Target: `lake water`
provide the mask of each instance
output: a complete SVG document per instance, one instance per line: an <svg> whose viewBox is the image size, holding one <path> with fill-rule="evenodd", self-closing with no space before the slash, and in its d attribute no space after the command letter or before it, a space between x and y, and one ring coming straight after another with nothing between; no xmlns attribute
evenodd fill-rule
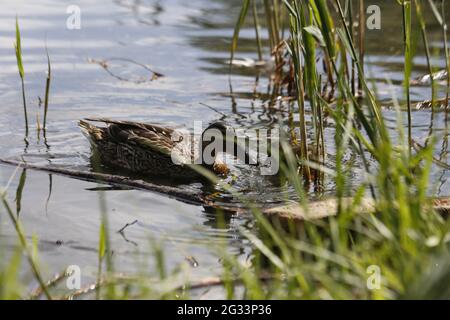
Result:
<svg viewBox="0 0 450 320"><path fill-rule="evenodd" d="M81 29L71 30L65 25L69 14L65 11L74 1L26 1L3 0L0 6L0 153L2 158L24 159L38 165L47 165L87 171L91 170L89 145L76 124L80 118L97 116L166 124L191 129L195 121L225 120L237 128L256 128L276 123L280 117L267 109L267 76L263 70L255 87L256 70L235 66L232 77L233 95L230 95L227 62L233 26L239 12L240 1L172 0L75 1L81 11ZM100 216L100 191L105 195L116 268L120 272L133 271L145 262L152 269L152 243L159 243L164 250L168 267L172 268L185 262L188 256L194 257L199 266L187 265L192 280L221 274L221 263L214 249L223 245L243 260L251 259L252 249L238 231L239 227L252 228L252 219L245 215L228 216L225 226L217 227L216 215L200 206L187 204L155 193L113 188L99 190L97 184L45 173L27 170L21 205L20 217L29 238L37 236L44 273L48 277L70 265L79 265L84 273L83 285L87 285L96 271ZM375 81L380 99L386 106L390 105L393 91L402 98L403 63L401 38L401 9L394 1L372 1L382 7L382 30L368 31L366 68L369 77ZM282 189L245 168L237 176L236 189L260 202L274 202L292 195L292 191ZM21 30L26 92L30 125L29 147L25 148L21 90L13 44L15 35L14 25L17 14ZM45 43L48 48L52 69L52 79L47 138L47 144L36 134L36 114L42 119L43 109L38 103L44 96L47 65ZM445 67L440 30L435 20L430 19L430 43L435 67L441 69ZM1 208L0 243L8 255L18 242L15 233ZM429 133L430 110L414 111L414 136L421 143ZM256 58L252 29L243 29L238 58ZM433 171L433 184L441 195L449 195L448 171L435 167ZM437 112L434 121L434 132L440 139L436 149L436 157L449 149L443 142L445 115ZM427 73L426 60L419 45L413 77ZM412 98L415 102L429 99L431 89L417 86L412 88ZM4 186L15 170L13 166L0 165L0 185ZM9 187L11 204L23 170L19 170ZM165 76L152 81L150 72L133 62L144 64ZM384 111L391 126L395 128L395 111ZM111 74L92 61L107 60ZM325 183L325 193L333 194L333 183L329 179ZM125 237L116 232L124 226L138 220L125 230ZM327 139L332 143L333 128L326 128ZM197 183L185 187L201 191L202 185ZM361 169L355 168L355 182L360 175ZM329 147L329 162L333 160L333 149ZM440 86L438 90L442 98L445 87Z"/></svg>

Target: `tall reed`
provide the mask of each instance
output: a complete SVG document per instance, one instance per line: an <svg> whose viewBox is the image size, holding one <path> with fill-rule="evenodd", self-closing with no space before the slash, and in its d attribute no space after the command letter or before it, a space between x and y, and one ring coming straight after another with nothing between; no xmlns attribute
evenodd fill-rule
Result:
<svg viewBox="0 0 450 320"><path fill-rule="evenodd" d="M448 110L449 105L450 85L450 52L448 46L447 34L448 26L446 22L444 21L443 27L444 41L444 47L446 60L447 74L447 79L446 104L446 113ZM442 15L444 16L446 11L445 8L445 0L443 0L442 3Z"/></svg>
<svg viewBox="0 0 450 320"><path fill-rule="evenodd" d="M46 45L47 66L46 89L45 87L44 109L44 117L43 122L44 138L46 134L47 124L48 107L49 103L49 96L51 80L51 66L50 59L47 47Z"/></svg>
<svg viewBox="0 0 450 320"><path fill-rule="evenodd" d="M230 73L233 62L234 56L236 51L239 38L239 34L241 29L244 24L245 20L248 10L250 4L250 0L243 0L243 2L239 15L239 17L236 23L234 30L230 51Z"/></svg>
<svg viewBox="0 0 450 320"><path fill-rule="evenodd" d="M257 0L252 0L252 6L253 20L255 31L255 36L258 54L258 60L261 61L263 60L263 51L261 39L260 34L260 25L258 15Z"/></svg>
<svg viewBox="0 0 450 320"><path fill-rule="evenodd" d="M25 126L25 138L29 137L28 136L29 129L28 120L27 109L25 91L24 79L25 75L24 70L22 59L22 55L21 38L19 26L18 22L18 18L16 16L16 21L15 25L16 31L16 40L14 44L17 63L19 73L21 80L22 91L23 105L24 110Z"/></svg>
<svg viewBox="0 0 450 320"><path fill-rule="evenodd" d="M365 1L363 0L359 0L359 21L358 25L359 27L358 31L359 39L358 44L359 42L359 59L361 63L361 67L363 72L364 72L364 68L365 44L365 32L366 24L365 5ZM358 86L358 91L360 92L363 90L362 85L361 79L359 77Z"/></svg>
<svg viewBox="0 0 450 320"><path fill-rule="evenodd" d="M433 67L431 61L431 55L429 43L427 35L427 32L425 18L423 13L422 4L421 0L414 0L415 5L416 9L416 14L418 19L421 32L422 40L424 45L425 51L425 55L427 63L428 72L431 76L430 75L431 89L431 101L432 117L434 116L435 106L436 93L435 80L433 76L434 70L433 72Z"/></svg>
<svg viewBox="0 0 450 320"><path fill-rule="evenodd" d="M299 109L300 128L299 126L300 134L300 145L299 152L300 150L299 158L306 163L309 161L308 144L306 121L305 96L303 66L303 55L300 41L302 33L302 20L299 18L300 10L297 2L294 2L294 9L288 2L286 4L291 14L290 25L291 35L292 33L291 41L288 48L293 60L295 81L295 85L297 94L297 101ZM311 181L311 173L310 169L307 165L303 165L302 168L303 175L306 177L307 181Z"/></svg>
<svg viewBox="0 0 450 320"><path fill-rule="evenodd" d="M411 0L402 0L401 6L402 4L403 28L404 52L404 84L407 104L408 122L408 140L409 148L412 149L412 118L411 109L410 86L410 81L412 69L412 63L411 40Z"/></svg>

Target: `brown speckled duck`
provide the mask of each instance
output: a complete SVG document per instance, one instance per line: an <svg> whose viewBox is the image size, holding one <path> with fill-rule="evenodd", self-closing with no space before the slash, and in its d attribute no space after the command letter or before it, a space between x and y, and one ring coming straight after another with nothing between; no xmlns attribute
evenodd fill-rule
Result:
<svg viewBox="0 0 450 320"><path fill-rule="evenodd" d="M195 168L201 166L219 175L226 175L229 171L228 167L217 159L212 165L204 163L198 164L188 164L196 163L194 158L195 154L193 146L198 145L204 150L208 143L203 142L203 133L201 145L194 141L187 143L183 138L183 133L179 133L174 129L166 126L128 121L121 121L102 118L91 118L80 120L79 125L84 133L88 138L95 153L105 165L138 174L177 178L193 179L201 176ZM230 128L221 122L213 122L204 132L210 129L216 129L225 137L227 132ZM172 152L175 148L182 163L176 164L172 158ZM88 122L101 122L107 125L102 127L93 125ZM174 134L182 138L173 140ZM225 150L226 141L223 141L223 150ZM235 150L239 147L235 144Z"/></svg>

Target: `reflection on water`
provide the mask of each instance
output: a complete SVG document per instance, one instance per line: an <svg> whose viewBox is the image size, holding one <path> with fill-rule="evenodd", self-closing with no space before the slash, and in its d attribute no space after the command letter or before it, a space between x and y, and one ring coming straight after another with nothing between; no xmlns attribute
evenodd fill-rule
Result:
<svg viewBox="0 0 450 320"><path fill-rule="evenodd" d="M124 8L128 9L132 12L134 19L140 23L148 25L159 25L160 23L158 17L164 10L161 0L154 1L150 0L146 1L138 0L115 0L114 3Z"/></svg>
<svg viewBox="0 0 450 320"><path fill-rule="evenodd" d="M98 116L192 128L195 120L207 122L221 119L238 128L261 128L287 122L287 114L294 106L286 99L271 101L272 93L267 76L269 67L249 68L243 65L233 67L232 92L229 87L228 66L230 39L241 1L118 0L110 1L77 1L82 13L81 30L68 30L65 25L67 17L66 10L71 1L22 1L4 0L0 6L0 97L2 101L0 123L0 149L3 157L23 157L27 162L91 171L89 145L76 126L80 118ZM98 192L106 193L113 245L117 258L117 268L124 271L132 269L137 259L149 251L149 238L163 242L171 267L192 256L197 262L194 278L218 273L220 265L210 247L227 243L229 250L245 259L252 251L237 231L238 227L251 225L252 221L243 216L228 216L223 227L217 227L217 214L199 206L186 204L157 194L120 188L111 188L55 175L23 170L17 174L9 189L11 200L16 200L16 210L25 225L28 235L36 234L40 240L39 245L49 271L59 270L69 264L91 267L96 264L99 221ZM401 12L394 1L372 1L381 5L383 14L382 31L368 31L367 73L376 83L380 99L386 107L392 105L392 94L402 97L403 62L401 40L398 35ZM277 179L259 176L252 168L237 167L235 188L255 201L273 202L294 197L294 191ZM415 139L422 144L427 139L433 119L433 132L439 139L435 152L436 157L447 163L448 148L445 113L437 112L432 120L430 110L420 110L413 113ZM30 146L24 151L20 86L14 54L14 20L17 12L20 22L30 121ZM47 140L36 138L36 114L44 112L38 102L44 96L46 71L45 41L52 61L52 81ZM237 59L257 59L253 30L250 26L242 30ZM431 18L428 27L436 69L444 66L439 26ZM433 187L442 195L449 195L448 171L434 165L432 175ZM334 130L331 122L324 130L328 142L327 165L333 169L334 151ZM417 77L427 72L423 50L419 45L413 77ZM416 102L430 98L430 89L414 85L411 98ZM0 243L11 248L15 243L12 228L3 226ZM15 168L0 165L0 184L5 185ZM111 64L113 76L91 61L104 61L112 58L120 59ZM391 128L396 129L396 115L392 109L383 112ZM201 192L214 192L200 183L183 186ZM356 185L363 174L357 164L351 176ZM151 72L142 65L164 75L154 81L139 81L151 78ZM324 193L333 193L333 181L327 177ZM234 201L231 196L223 195L221 201ZM446 88L440 86L438 92L440 97ZM122 232L118 233L127 223L131 224Z"/></svg>

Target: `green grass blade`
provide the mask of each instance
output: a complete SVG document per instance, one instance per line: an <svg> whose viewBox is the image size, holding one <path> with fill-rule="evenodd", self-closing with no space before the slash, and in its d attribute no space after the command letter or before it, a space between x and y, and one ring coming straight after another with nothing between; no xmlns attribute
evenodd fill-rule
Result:
<svg viewBox="0 0 450 320"><path fill-rule="evenodd" d="M233 61L234 57L237 47L239 36L240 31L245 21L247 14L250 1L251 0L244 0L242 5L238 19L235 26L232 40L230 56L230 72Z"/></svg>
<svg viewBox="0 0 450 320"><path fill-rule="evenodd" d="M27 170L25 169L23 169L16 192L16 200L15 198L16 206L16 213L17 217L19 217L21 210L21 203L23 191L26 181L26 174Z"/></svg>
<svg viewBox="0 0 450 320"><path fill-rule="evenodd" d="M16 17L16 21L15 25L16 29L16 40L14 44L17 63L19 73L21 80L22 94L24 111L25 125L25 141L27 142L28 133L29 129L27 111L26 100L25 91L24 76L25 76L23 64L22 59L22 55L21 38L17 15Z"/></svg>
<svg viewBox="0 0 450 320"><path fill-rule="evenodd" d="M262 44L260 36L260 27L256 2L258 0L252 0L252 5L253 3L252 9L254 26L255 30L256 44L257 44L258 56L259 61L263 61Z"/></svg>
<svg viewBox="0 0 450 320"><path fill-rule="evenodd" d="M48 51L46 46L46 53L48 66L46 82L45 96L44 103L44 112L43 127L45 133L46 128L48 111L49 97L50 86L51 80L51 65L49 56Z"/></svg>
<svg viewBox="0 0 450 320"><path fill-rule="evenodd" d="M15 25L16 31L16 35L15 50L18 68L21 79L22 78L24 77L24 70L22 60L21 38L21 36L18 22L18 18L16 16L16 21Z"/></svg>
<svg viewBox="0 0 450 320"><path fill-rule="evenodd" d="M332 20L328 6L325 0L316 0L315 3L316 4L318 13L320 17L322 31L326 44L329 56L332 60L336 55L335 43L334 36L334 31L333 33L334 28Z"/></svg>
<svg viewBox="0 0 450 320"><path fill-rule="evenodd" d="M410 86L410 82L412 67L411 37L411 2L408 0L403 0L402 3L403 28L404 44L404 82L406 98L407 102L408 124L408 142L410 150L412 149L412 118L411 109Z"/></svg>

